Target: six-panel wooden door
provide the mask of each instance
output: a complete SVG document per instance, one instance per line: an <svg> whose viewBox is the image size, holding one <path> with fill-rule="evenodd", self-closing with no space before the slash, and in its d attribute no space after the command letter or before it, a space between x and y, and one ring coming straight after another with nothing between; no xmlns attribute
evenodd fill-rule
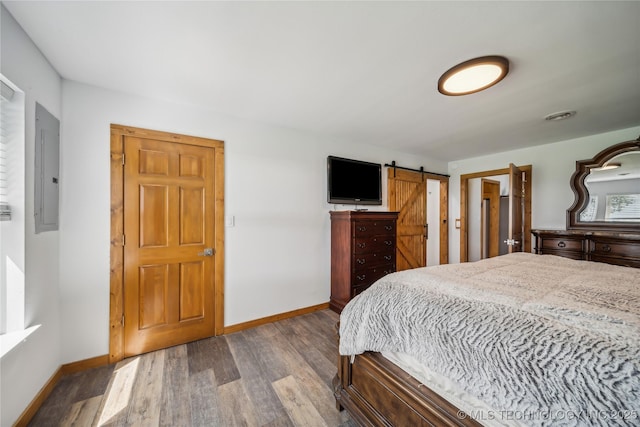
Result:
<svg viewBox="0 0 640 427"><path fill-rule="evenodd" d="M214 148L128 136L124 140L125 155L124 192L124 232L126 239L124 251L124 353L125 357L175 345L211 336L215 334L214 325L214 240Z"/></svg>

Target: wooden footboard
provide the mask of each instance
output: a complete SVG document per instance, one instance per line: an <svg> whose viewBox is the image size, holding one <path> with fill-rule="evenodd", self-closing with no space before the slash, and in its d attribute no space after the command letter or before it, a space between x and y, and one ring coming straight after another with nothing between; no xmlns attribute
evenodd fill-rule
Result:
<svg viewBox="0 0 640 427"><path fill-rule="evenodd" d="M458 408L450 403L378 353L369 352L356 356L352 364L348 356L339 356L338 374L334 380L334 393L338 409L346 409L357 423L364 426L481 426L477 422L460 414Z"/></svg>

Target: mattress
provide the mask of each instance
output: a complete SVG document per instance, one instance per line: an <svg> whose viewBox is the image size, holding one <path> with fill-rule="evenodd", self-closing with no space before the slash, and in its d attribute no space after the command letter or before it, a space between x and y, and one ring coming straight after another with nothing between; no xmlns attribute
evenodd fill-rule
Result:
<svg viewBox="0 0 640 427"><path fill-rule="evenodd" d="M640 269L567 259L555 256L517 253L471 263L438 266L403 271L386 276L350 302L342 312L340 323L340 354L353 355L369 351L409 355L427 368L430 375L446 379L438 391L449 391L453 402L473 402L469 410L483 409L475 419L488 425L497 418L509 425L592 425L615 426L640 425ZM407 371L420 379L419 370L409 364Z"/></svg>

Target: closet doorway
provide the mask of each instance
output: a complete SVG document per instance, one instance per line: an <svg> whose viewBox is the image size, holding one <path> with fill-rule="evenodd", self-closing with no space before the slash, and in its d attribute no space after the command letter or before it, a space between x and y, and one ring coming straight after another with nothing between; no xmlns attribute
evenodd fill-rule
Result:
<svg viewBox="0 0 640 427"><path fill-rule="evenodd" d="M522 251L531 252L531 197L532 169L531 165L517 167L512 164L507 168L461 175L460 180L461 199L460 216L460 262L473 261L512 252Z"/></svg>
<svg viewBox="0 0 640 427"><path fill-rule="evenodd" d="M389 167L388 172L388 196L389 210L399 212L397 226L396 272L428 265L448 264L448 195L449 181L447 176Z"/></svg>
<svg viewBox="0 0 640 427"><path fill-rule="evenodd" d="M505 230L505 218L503 206L508 205L508 196L501 195L501 181L487 178L480 178L481 188L480 247L480 258L485 258L494 257L506 253L506 243L503 247L500 244L501 237L507 238L504 234Z"/></svg>

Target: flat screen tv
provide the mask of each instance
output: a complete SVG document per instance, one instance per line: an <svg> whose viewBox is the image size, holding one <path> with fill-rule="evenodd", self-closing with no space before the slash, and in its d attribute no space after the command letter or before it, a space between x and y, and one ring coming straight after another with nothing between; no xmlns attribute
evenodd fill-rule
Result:
<svg viewBox="0 0 640 427"><path fill-rule="evenodd" d="M382 205L381 184L381 164L379 164L332 156L328 156L327 161L328 195L328 202L336 204L377 205Z"/></svg>

